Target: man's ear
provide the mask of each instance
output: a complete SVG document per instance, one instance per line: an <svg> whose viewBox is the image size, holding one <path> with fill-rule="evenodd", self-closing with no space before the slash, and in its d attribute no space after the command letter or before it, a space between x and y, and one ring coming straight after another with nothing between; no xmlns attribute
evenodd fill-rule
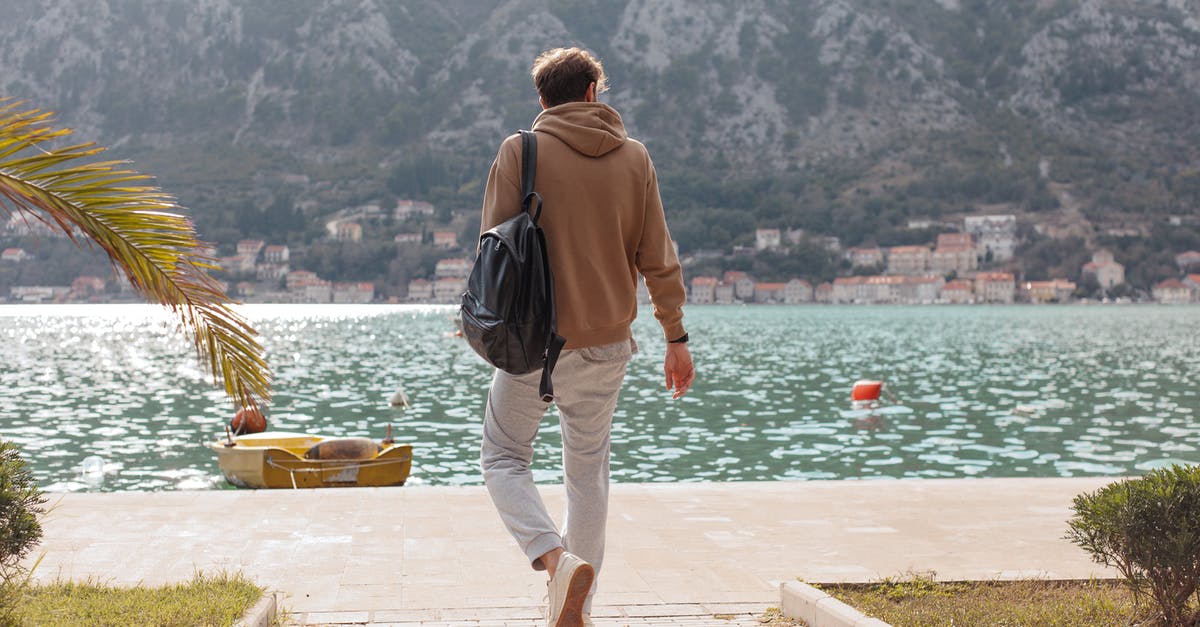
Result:
<svg viewBox="0 0 1200 627"><path fill-rule="evenodd" d="M586 92L584 102L597 102L596 91L596 83L594 81L590 83Z"/></svg>
<svg viewBox="0 0 1200 627"><path fill-rule="evenodd" d="M539 97L539 101L540 105L542 108L544 110L548 108L544 99L545 98Z"/></svg>

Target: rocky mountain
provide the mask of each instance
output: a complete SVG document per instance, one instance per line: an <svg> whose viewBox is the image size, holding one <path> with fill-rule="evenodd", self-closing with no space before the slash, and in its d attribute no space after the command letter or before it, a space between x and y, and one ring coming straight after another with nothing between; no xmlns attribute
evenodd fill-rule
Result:
<svg viewBox="0 0 1200 627"><path fill-rule="evenodd" d="M465 209L478 203L479 185L500 138L531 121L538 111L527 68L538 51L561 44L583 45L600 54L611 76L612 90L602 98L620 110L632 132L651 146L684 249L735 244L749 225L790 226L840 236L846 244L899 241L909 218L946 218L985 207L1064 227L1092 244L1107 232L1138 232L1148 237L1166 215L1195 215L1200 190L1200 0L407 0L8 0L0 35L0 92L58 112L61 121L155 172L196 211L200 223L221 235L258 228L242 215L312 196L328 203L411 196ZM308 187L289 191L277 184L283 174L304 174Z"/></svg>

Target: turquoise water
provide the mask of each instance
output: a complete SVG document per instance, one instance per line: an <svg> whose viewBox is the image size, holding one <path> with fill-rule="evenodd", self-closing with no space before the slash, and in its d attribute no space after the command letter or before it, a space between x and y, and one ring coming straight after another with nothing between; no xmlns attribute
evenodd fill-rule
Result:
<svg viewBox="0 0 1200 627"><path fill-rule="evenodd" d="M699 376L692 394L673 402L661 385L662 342L647 310L634 327L643 351L633 361L614 422L612 472L616 481L713 481L875 478L879 477L1064 476L1137 474L1171 462L1200 462L1200 332L1200 307L1125 306L893 307L695 307L686 310ZM0 339L8 353L0 369L0 437L18 442L43 487L50 490L225 489L212 455L202 444L218 437L233 407L212 384L168 316L152 306L106 306L0 306ZM480 484L477 463L480 417L491 372L453 332L450 306L248 306L246 314L262 333L276 377L276 396L268 415L273 429L380 437L390 422L398 440L414 444L413 484ZM851 385L859 378L884 379L898 402L873 411L850 408ZM557 422L548 416L535 454L538 480L559 480ZM389 408L388 397L401 385L413 402L406 412Z"/></svg>

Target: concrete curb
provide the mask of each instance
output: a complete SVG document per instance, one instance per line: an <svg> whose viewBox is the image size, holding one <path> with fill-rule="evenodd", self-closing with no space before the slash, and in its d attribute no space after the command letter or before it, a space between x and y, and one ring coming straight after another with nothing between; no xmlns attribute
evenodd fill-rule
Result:
<svg viewBox="0 0 1200 627"><path fill-rule="evenodd" d="M880 619L868 617L859 611L824 592L810 585L797 581L781 583L781 606L784 616L801 619L810 627L892 627Z"/></svg>
<svg viewBox="0 0 1200 627"><path fill-rule="evenodd" d="M240 620L234 623L233 627L270 627L275 617L277 610L277 601L275 593L267 593L254 605L246 612Z"/></svg>

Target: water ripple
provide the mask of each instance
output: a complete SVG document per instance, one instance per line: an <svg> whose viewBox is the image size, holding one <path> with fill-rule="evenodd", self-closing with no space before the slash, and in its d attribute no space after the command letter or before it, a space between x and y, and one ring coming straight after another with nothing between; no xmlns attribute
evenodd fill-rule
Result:
<svg viewBox="0 0 1200 627"><path fill-rule="evenodd" d="M675 402L661 386L661 336L647 311L634 326L643 351L632 363L614 420L612 472L616 481L707 481L999 476L1133 475L1172 463L1200 461L1200 395L1193 383L1200 372L1200 307L690 307L687 319L699 375L693 393ZM40 483L52 490L225 489L211 454L202 444L219 436L233 409L196 360L188 342L165 313L149 306L0 306L0 335L8 350L0 370L0 437L20 443ZM490 371L459 338L453 338L450 307L384 306L252 306L244 310L259 329L276 375L276 398L270 410L271 428L379 438L391 423L397 440L414 444L413 484L479 484L478 445ZM535 449L536 477L542 481L561 481L561 445L556 412L550 411ZM872 411L849 408L849 389L860 378L884 379L900 403ZM413 404L407 411L390 408L387 398L402 384ZM84 458L101 457L102 472L81 472Z"/></svg>

